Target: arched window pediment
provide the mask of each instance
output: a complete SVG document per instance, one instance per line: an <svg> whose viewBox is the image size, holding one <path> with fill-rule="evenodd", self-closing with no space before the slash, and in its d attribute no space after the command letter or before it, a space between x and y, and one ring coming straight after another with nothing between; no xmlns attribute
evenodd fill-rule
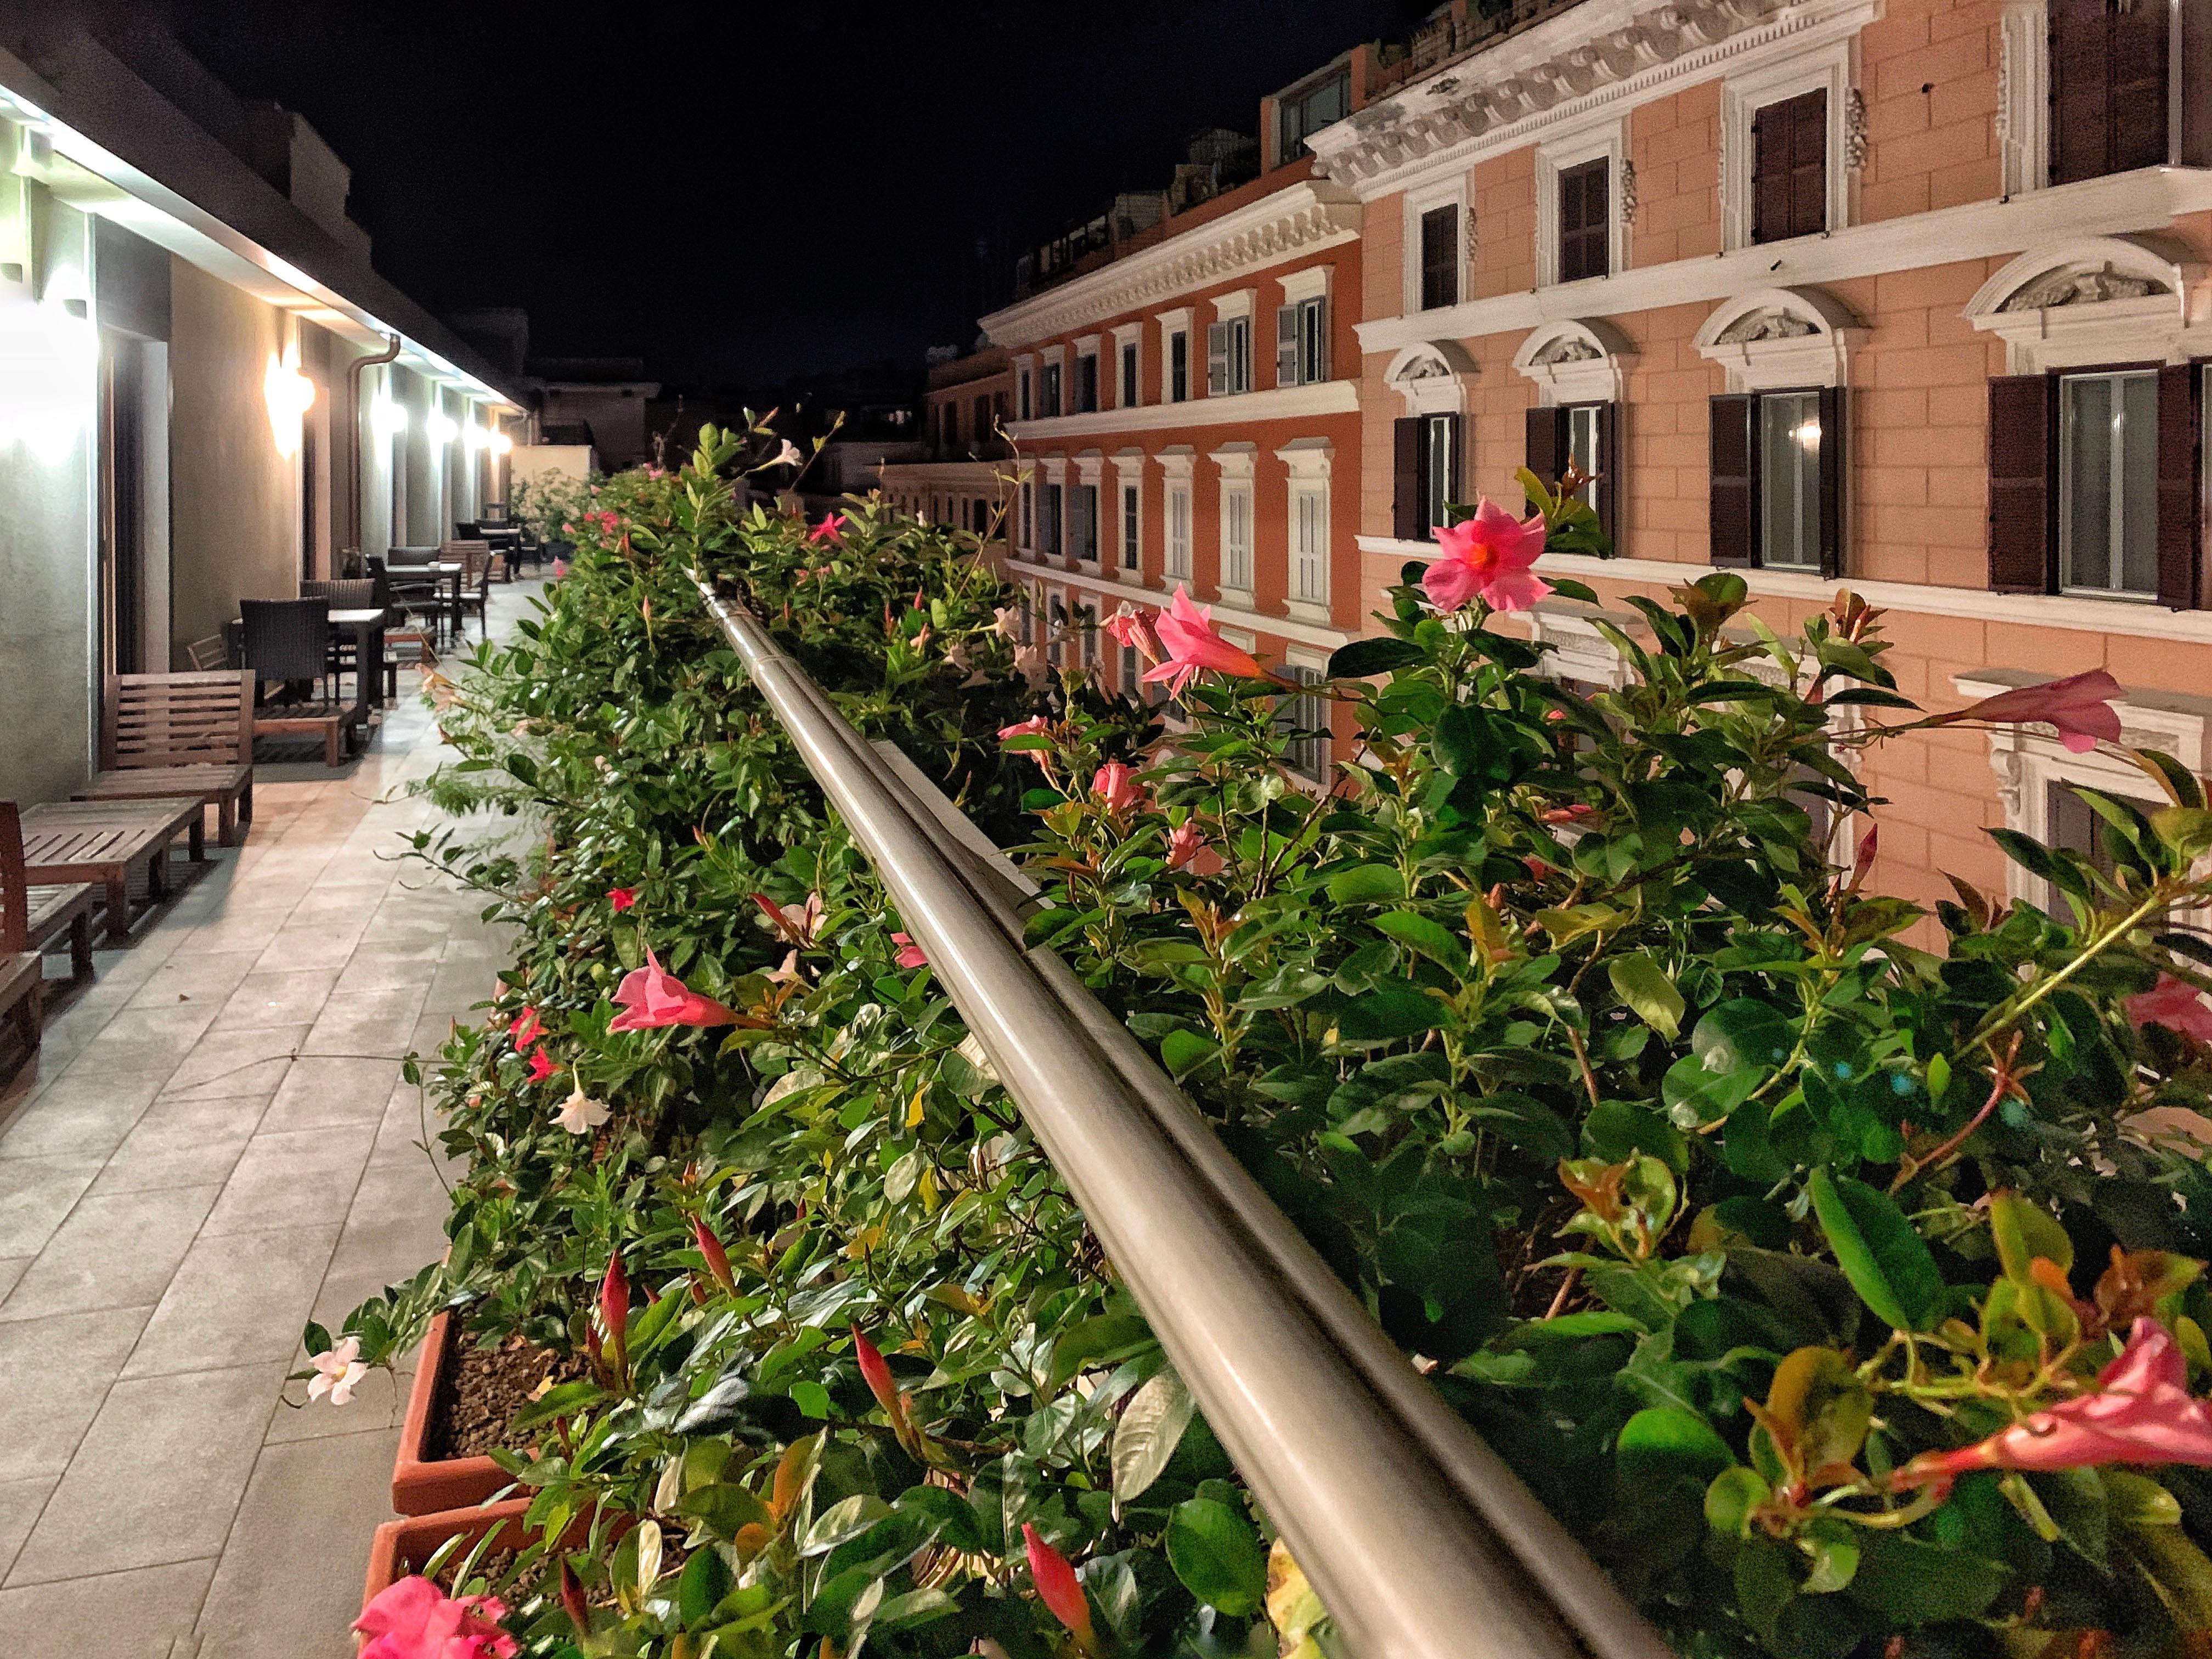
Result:
<svg viewBox="0 0 2212 1659"><path fill-rule="evenodd" d="M1515 371L1538 386L1540 402L1547 404L1622 400L1626 363L1637 356L1632 344L1614 325L1601 319L1569 319L1541 325L1528 335L1511 360Z"/></svg>
<svg viewBox="0 0 2212 1659"><path fill-rule="evenodd" d="M1742 392L1801 386L1837 386L1848 383L1848 349L1865 331L1855 314L1836 297L1817 288L1761 289L1733 297L1709 316L1692 338L1700 355L1725 367L1730 392Z"/></svg>
<svg viewBox="0 0 2212 1659"><path fill-rule="evenodd" d="M1478 371L1470 354L1455 340L1420 342L1398 351L1385 370L1384 381L1402 398L1407 415L1464 412L1467 386Z"/></svg>

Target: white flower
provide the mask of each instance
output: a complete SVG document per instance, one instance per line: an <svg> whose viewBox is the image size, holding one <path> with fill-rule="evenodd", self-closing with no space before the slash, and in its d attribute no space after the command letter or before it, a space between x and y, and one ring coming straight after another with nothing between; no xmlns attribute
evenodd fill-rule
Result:
<svg viewBox="0 0 2212 1659"><path fill-rule="evenodd" d="M343 1407L349 1403L355 1389L366 1374L368 1368L358 1359L360 1343L358 1337L349 1337L328 1352L309 1357L318 1374L309 1383L307 1391L310 1401L327 1395L332 1407Z"/></svg>
<svg viewBox="0 0 2212 1659"><path fill-rule="evenodd" d="M605 1124L611 1116L611 1108L605 1103L588 1097L583 1090L580 1077L575 1079L574 1091L556 1110L555 1120L562 1128L573 1135L584 1135Z"/></svg>
<svg viewBox="0 0 2212 1659"><path fill-rule="evenodd" d="M804 461L802 453L792 441L785 438L772 465L799 465Z"/></svg>
<svg viewBox="0 0 2212 1659"><path fill-rule="evenodd" d="M803 975L799 966L799 951L794 949L788 951L781 967L765 974L764 977L771 983L803 982Z"/></svg>
<svg viewBox="0 0 2212 1659"><path fill-rule="evenodd" d="M1000 606L994 608L994 629L1000 636L1009 641L1016 640L1019 635L1021 625L1021 612L1018 606Z"/></svg>
<svg viewBox="0 0 2212 1659"><path fill-rule="evenodd" d="M1048 670L1046 655L1042 648L1034 646L1023 646L1016 651L1013 661L1014 669L1024 675L1032 687L1040 685L1048 678Z"/></svg>

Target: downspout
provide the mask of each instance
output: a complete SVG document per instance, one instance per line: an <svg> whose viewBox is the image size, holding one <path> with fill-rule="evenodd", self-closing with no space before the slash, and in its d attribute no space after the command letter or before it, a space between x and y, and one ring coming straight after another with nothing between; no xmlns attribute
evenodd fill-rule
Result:
<svg viewBox="0 0 2212 1659"><path fill-rule="evenodd" d="M350 577L362 573L362 473L367 460L361 434L360 394L362 372L367 368L394 362L401 350L401 339L395 334L386 336L386 345L380 354L356 358L348 368L349 414L352 423L353 464L349 470L351 545L345 550L345 570Z"/></svg>

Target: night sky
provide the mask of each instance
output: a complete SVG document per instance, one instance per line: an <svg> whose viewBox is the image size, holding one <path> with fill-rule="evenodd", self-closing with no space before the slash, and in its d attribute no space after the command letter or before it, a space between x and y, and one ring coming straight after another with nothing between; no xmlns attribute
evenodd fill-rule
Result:
<svg viewBox="0 0 2212 1659"><path fill-rule="evenodd" d="M1101 208L1115 190L1164 188L1188 133L1212 125L1255 131L1259 101L1361 40L1400 38L1426 6L1401 0L1121 0L1105 7L1012 0L908 4L472 3L471 0L170 0L164 10L187 46L234 89L300 110L354 168L354 213L373 234L378 268L432 310L518 303L530 311L535 354L643 356L651 374L675 384L745 387L972 341L974 316L1006 298L1017 253Z"/></svg>

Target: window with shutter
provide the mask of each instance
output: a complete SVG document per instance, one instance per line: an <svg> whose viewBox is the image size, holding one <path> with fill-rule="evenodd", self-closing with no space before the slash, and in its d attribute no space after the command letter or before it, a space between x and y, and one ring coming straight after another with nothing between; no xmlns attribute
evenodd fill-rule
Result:
<svg viewBox="0 0 2212 1659"><path fill-rule="evenodd" d="M2160 470L2158 371L2069 373L2058 376L2057 551L2059 587L2066 592L2147 597L2158 592Z"/></svg>
<svg viewBox="0 0 2212 1659"><path fill-rule="evenodd" d="M1021 485L1019 501L1020 544L1025 550L1034 544L1034 484L1025 482Z"/></svg>
<svg viewBox="0 0 2212 1659"><path fill-rule="evenodd" d="M1753 172L1752 183L1753 241L1769 242L1826 230L1828 122L1826 90L1821 88L1758 109L1753 118Z"/></svg>
<svg viewBox="0 0 2212 1659"><path fill-rule="evenodd" d="M1298 361L1298 308L1295 303L1280 306L1276 310L1276 383L1279 388L1291 387L1299 384Z"/></svg>
<svg viewBox="0 0 2212 1659"><path fill-rule="evenodd" d="M1325 604L1328 598L1328 495L1323 488L1294 488L1291 497L1291 599L1309 604Z"/></svg>
<svg viewBox="0 0 2212 1659"><path fill-rule="evenodd" d="M1421 454L1422 420L1411 416L1396 419L1393 424L1393 534L1399 540L1419 540L1424 536L1421 509Z"/></svg>
<svg viewBox="0 0 2212 1659"><path fill-rule="evenodd" d="M1327 781L1328 768L1328 706L1325 699L1310 690L1281 699L1275 715L1276 729L1288 736L1284 759L1290 770L1316 784ZM1287 664L1284 677L1304 687L1316 687L1326 677L1321 670L1300 664Z"/></svg>
<svg viewBox="0 0 2212 1659"><path fill-rule="evenodd" d="M1019 418L1024 422L1032 418L1031 379L1028 371L1024 368L1018 376L1018 386Z"/></svg>
<svg viewBox="0 0 2212 1659"><path fill-rule="evenodd" d="M1075 389L1075 413L1094 412L1099 406L1099 363L1097 353L1087 353L1077 358Z"/></svg>
<svg viewBox="0 0 2212 1659"><path fill-rule="evenodd" d="M1251 483L1239 481L1223 484L1221 527L1221 586L1249 595L1253 586L1253 501Z"/></svg>
<svg viewBox="0 0 2212 1659"><path fill-rule="evenodd" d="M1140 391L1139 376L1139 349L1136 341L1128 341L1122 343L1120 355L1119 399L1122 407L1132 408L1138 406L1140 401Z"/></svg>
<svg viewBox="0 0 2212 1659"><path fill-rule="evenodd" d="M1167 485L1164 505L1166 542L1164 552L1164 574L1170 580L1188 580L1191 575L1191 494L1188 483L1177 481Z"/></svg>
<svg viewBox="0 0 2212 1659"><path fill-rule="evenodd" d="M1829 386L1820 391L1816 401L1820 434L1817 456L1819 471L1818 547L1819 568L1823 577L1834 578L1843 574L1844 494L1847 477L1844 463L1848 438L1844 388Z"/></svg>
<svg viewBox="0 0 2212 1659"><path fill-rule="evenodd" d="M1755 512L1757 451L1753 438L1754 397L1727 393L1710 399L1710 496L1711 562L1717 566L1749 566L1755 562L1758 520Z"/></svg>
<svg viewBox="0 0 2212 1659"><path fill-rule="evenodd" d="M1168 390L1168 400L1176 404L1188 399L1188 335L1179 329L1170 337L1170 383Z"/></svg>
<svg viewBox="0 0 2212 1659"><path fill-rule="evenodd" d="M1531 407L1525 411L1524 463L1528 471L1548 487L1556 482L1563 471L1567 450L1567 408L1562 405ZM1524 512L1535 510L1534 502L1524 503Z"/></svg>
<svg viewBox="0 0 2212 1659"><path fill-rule="evenodd" d="M1427 310L1455 305L1459 300L1458 264L1458 206L1449 204L1425 211L1419 219L1420 309Z"/></svg>
<svg viewBox="0 0 2212 1659"><path fill-rule="evenodd" d="M1077 559L1095 563L1099 558L1098 487L1091 483L1076 486L1071 503L1073 550Z"/></svg>
<svg viewBox="0 0 2212 1659"><path fill-rule="evenodd" d="M1139 541L1139 501L1138 487L1133 483L1121 486L1121 564L1124 568L1133 571L1140 568L1141 562Z"/></svg>
<svg viewBox="0 0 2212 1659"><path fill-rule="evenodd" d="M1207 326L1207 395L1212 396L1226 395L1229 390L1229 327L1225 322L1215 322Z"/></svg>
<svg viewBox="0 0 2212 1659"><path fill-rule="evenodd" d="M1989 586L1998 592L2044 593L2055 587L2056 491L2053 485L2057 445L2057 385L2055 377L2042 374L1992 378L1990 383L1989 490Z"/></svg>
<svg viewBox="0 0 2212 1659"><path fill-rule="evenodd" d="M2051 183L2063 183L2164 163L2169 159L2168 112L2171 16L2167 7L2148 0L2049 0Z"/></svg>
<svg viewBox="0 0 2212 1659"><path fill-rule="evenodd" d="M1299 325L1299 373L1302 382L1316 383L1329 378L1327 322L1327 297L1316 296L1300 302L1298 309Z"/></svg>
<svg viewBox="0 0 2212 1659"><path fill-rule="evenodd" d="M1056 483L1048 483L1044 490L1042 520L1040 526L1042 550L1047 556L1058 556L1062 551L1062 529L1063 486Z"/></svg>
<svg viewBox="0 0 2212 1659"><path fill-rule="evenodd" d="M1041 412L1043 417L1056 417L1061 414L1061 365L1055 362L1043 365L1041 386Z"/></svg>
<svg viewBox="0 0 2212 1659"><path fill-rule="evenodd" d="M1249 317L1233 317L1225 322L1228 389L1232 394L1242 394L1254 388L1252 320Z"/></svg>
<svg viewBox="0 0 2212 1659"><path fill-rule="evenodd" d="M2156 599L2173 609L2197 609L2201 589L2203 443L2202 370L2198 364L2167 365L2158 371L2158 474Z"/></svg>
<svg viewBox="0 0 2212 1659"><path fill-rule="evenodd" d="M1561 170L1558 176L1559 241L1559 280L1565 283L1609 273L1609 185L1607 160L1601 157Z"/></svg>
<svg viewBox="0 0 2212 1659"><path fill-rule="evenodd" d="M1443 414L1422 416L1420 498L1422 516L1419 535L1425 538L1449 521L1448 506L1459 498L1460 416Z"/></svg>

